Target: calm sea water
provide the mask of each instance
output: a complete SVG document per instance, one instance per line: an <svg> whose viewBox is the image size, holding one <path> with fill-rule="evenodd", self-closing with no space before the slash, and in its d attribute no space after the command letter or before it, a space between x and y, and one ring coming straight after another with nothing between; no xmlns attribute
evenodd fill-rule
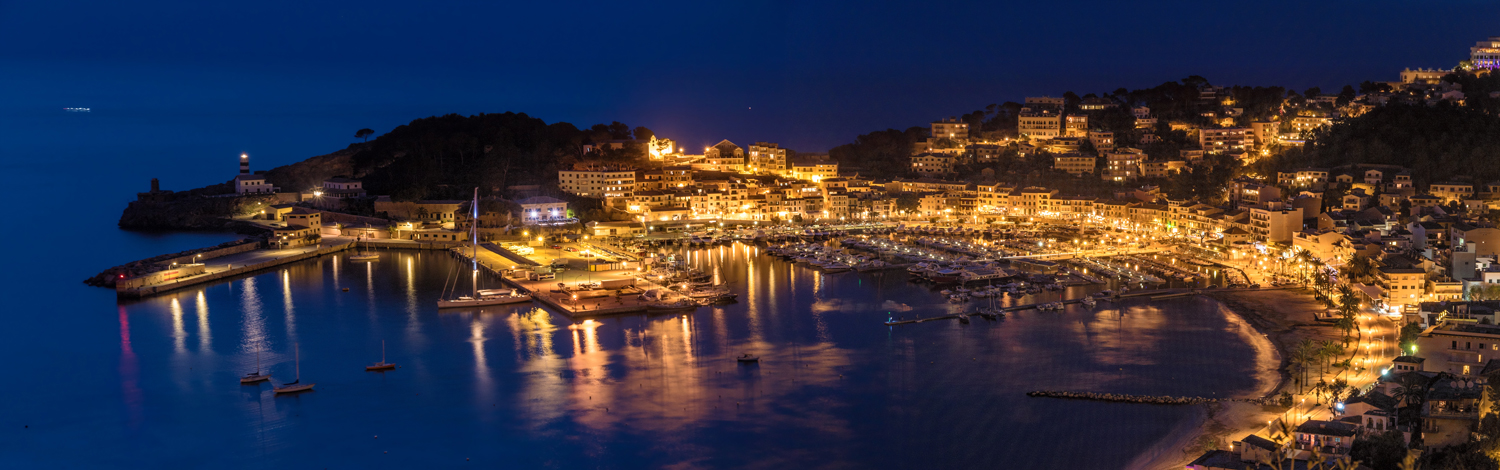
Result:
<svg viewBox="0 0 1500 470"><path fill-rule="evenodd" d="M374 265L326 257L249 277L135 302L118 303L111 291L81 285L82 278L120 262L237 238L231 234L122 232L113 226L120 209L156 170L200 184L227 179L188 170L206 144L177 142L123 119L114 145L90 137L109 128L26 122L0 136L1 182L15 194L37 196L9 214L20 229L2 231L10 262L0 274L7 305L0 346L11 380L0 391L0 467L45 468L458 467L628 468L661 467L1119 468L1191 417L1190 409L1026 398L1029 389L1056 389L1213 396L1252 390L1256 357L1241 323L1206 299L1100 305L1100 309L1012 315L1001 322L935 322L891 328L880 324L888 316L938 315L955 307L896 272L823 274L758 255L750 247L732 246L692 252L691 262L714 268L742 301L688 315L611 317L582 325L536 306L438 313L432 305L455 262L435 253L395 252ZM275 398L267 385L241 386L236 377L256 368L256 353L279 382L293 377L295 345L300 345L302 380L319 383L317 392ZM398 371L367 374L361 367L380 358L382 340ZM740 366L731 358L747 351L761 354L761 365Z"/></svg>

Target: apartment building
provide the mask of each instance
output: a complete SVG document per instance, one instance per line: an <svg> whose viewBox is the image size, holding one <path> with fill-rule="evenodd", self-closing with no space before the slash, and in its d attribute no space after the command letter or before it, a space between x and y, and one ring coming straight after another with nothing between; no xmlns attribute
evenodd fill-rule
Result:
<svg viewBox="0 0 1500 470"><path fill-rule="evenodd" d="M1096 150L1101 151L1106 151L1116 149L1114 132L1090 131L1087 137Z"/></svg>
<svg viewBox="0 0 1500 470"><path fill-rule="evenodd" d="M1443 183L1435 183L1430 185L1428 193L1443 200L1444 203L1460 201L1473 198L1474 194L1474 190L1473 185L1464 183L1447 182Z"/></svg>
<svg viewBox="0 0 1500 470"><path fill-rule="evenodd" d="M1024 138L1029 138L1035 140L1042 140L1055 138L1061 136L1062 118L1060 111L1053 109L1043 109L1023 108L1018 118L1018 135Z"/></svg>
<svg viewBox="0 0 1500 470"><path fill-rule="evenodd" d="M1186 161L1178 160L1148 160L1140 163L1140 173L1142 177L1153 178L1164 178L1170 176L1174 173L1186 170L1188 166Z"/></svg>
<svg viewBox="0 0 1500 470"><path fill-rule="evenodd" d="M956 162L956 158L950 155L933 153L923 153L911 157L911 167L912 171L923 174L943 174L952 173Z"/></svg>
<svg viewBox="0 0 1500 470"><path fill-rule="evenodd" d="M956 117L948 117L948 118L931 123L931 139L942 139L944 138L963 141L969 139L969 124L958 120Z"/></svg>
<svg viewBox="0 0 1500 470"><path fill-rule="evenodd" d="M1098 158L1074 153L1058 155L1054 157L1054 169L1067 172L1072 175L1077 176L1088 174L1094 174Z"/></svg>
<svg viewBox="0 0 1500 470"><path fill-rule="evenodd" d="M1147 157L1142 150L1133 148L1118 148L1118 149L1104 153L1105 164L1104 169L1100 174L1102 179L1110 181L1130 181L1139 177L1139 165Z"/></svg>
<svg viewBox="0 0 1500 470"><path fill-rule="evenodd" d="M564 191L578 196L598 198L629 197L635 189L636 171L632 168L621 166L595 163L589 164L576 164L573 170L559 170L559 187Z"/></svg>
<svg viewBox="0 0 1500 470"><path fill-rule="evenodd" d="M1241 153L1254 146L1254 135L1250 128L1236 127L1230 128L1205 128L1199 130L1199 146L1209 153Z"/></svg>
<svg viewBox="0 0 1500 470"><path fill-rule="evenodd" d="M1476 42L1475 46L1471 47L1471 61L1476 68L1483 69L1495 69L1500 68L1500 37L1490 37L1488 39Z"/></svg>
<svg viewBox="0 0 1500 470"><path fill-rule="evenodd" d="M726 139L705 150L704 161L713 171L740 172L745 171L746 161L744 150Z"/></svg>
<svg viewBox="0 0 1500 470"><path fill-rule="evenodd" d="M817 182L825 178L832 178L837 176L838 166L837 162L823 161L804 161L791 163L791 169L789 177Z"/></svg>
<svg viewBox="0 0 1500 470"><path fill-rule="evenodd" d="M1089 135L1088 114L1069 114L1064 117L1064 123L1063 136L1070 137L1086 138Z"/></svg>
<svg viewBox="0 0 1500 470"><path fill-rule="evenodd" d="M786 149L780 148L777 143L757 142L749 147L747 164L752 173L770 173L775 175L784 176L790 171L787 164Z"/></svg>
<svg viewBox="0 0 1500 470"><path fill-rule="evenodd" d="M1251 208L1249 212L1249 221L1250 231L1258 241L1291 244L1293 240L1293 234L1302 229L1302 211L1295 209L1277 209Z"/></svg>

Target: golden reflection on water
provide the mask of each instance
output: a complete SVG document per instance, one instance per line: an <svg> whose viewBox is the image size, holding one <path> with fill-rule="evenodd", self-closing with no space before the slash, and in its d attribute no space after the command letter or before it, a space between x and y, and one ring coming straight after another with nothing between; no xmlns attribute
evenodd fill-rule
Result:
<svg viewBox="0 0 1500 470"><path fill-rule="evenodd" d="M209 314L208 306L204 292L200 290L196 296L195 313L197 317L198 333L200 335L199 352L211 352L211 335L208 318Z"/></svg>
<svg viewBox="0 0 1500 470"><path fill-rule="evenodd" d="M625 342L615 350L602 350L597 339L601 329L610 330L617 324L588 320L569 326L574 355L560 362L554 355L518 354L526 382L521 395L528 421L539 427L568 415L584 426L601 431L624 427L653 431L680 430L705 419L730 419L746 412L824 431L845 432L848 424L824 411L827 403L815 407L782 399L804 388L836 385L840 368L850 366L849 353L826 341L781 352L762 340L747 340L724 349L724 354L700 357L696 343L698 317L689 315L649 318L638 329L620 328ZM532 334L542 323L527 324L522 315L512 315L511 322L519 350L533 350L541 340ZM740 365L734 359L741 351L761 354L761 364ZM716 330L722 331L723 316L719 308L713 314Z"/></svg>
<svg viewBox="0 0 1500 470"><path fill-rule="evenodd" d="M184 328L183 319L183 310L178 298L174 296L171 300L170 305L170 310L172 317L174 345L174 351L180 356L186 354L185 345L186 332Z"/></svg>

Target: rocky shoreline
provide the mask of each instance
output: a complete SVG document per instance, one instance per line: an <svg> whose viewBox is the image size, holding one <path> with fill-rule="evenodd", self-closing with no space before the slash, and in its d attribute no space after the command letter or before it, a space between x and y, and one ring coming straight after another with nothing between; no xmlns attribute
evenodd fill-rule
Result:
<svg viewBox="0 0 1500 470"><path fill-rule="evenodd" d="M1071 399L1082 399L1098 401L1162 405L1193 405L1220 402L1243 402L1264 405L1269 404L1270 398L1218 398L1175 396L1158 396L1089 392L1055 391L1040 390L1028 392L1026 396Z"/></svg>

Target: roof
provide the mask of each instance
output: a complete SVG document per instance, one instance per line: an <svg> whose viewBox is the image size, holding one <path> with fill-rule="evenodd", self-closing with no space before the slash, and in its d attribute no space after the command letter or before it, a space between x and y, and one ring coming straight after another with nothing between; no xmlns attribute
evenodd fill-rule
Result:
<svg viewBox="0 0 1500 470"><path fill-rule="evenodd" d="M1406 363L1421 364L1425 362L1425 358L1407 355L1394 358L1393 362L1399 362Z"/></svg>
<svg viewBox="0 0 1500 470"><path fill-rule="evenodd" d="M266 179L264 175L256 174L239 174L233 179L236 181L247 181L245 180L254 181L263 181Z"/></svg>
<svg viewBox="0 0 1500 470"><path fill-rule="evenodd" d="M325 180L325 182L338 183L356 183L360 182L360 180L339 176L329 178Z"/></svg>
<svg viewBox="0 0 1500 470"><path fill-rule="evenodd" d="M1252 434L1241 440L1243 444L1252 446L1266 450L1275 450L1278 446L1273 442L1263 437Z"/></svg>
<svg viewBox="0 0 1500 470"><path fill-rule="evenodd" d="M1244 463L1240 460L1240 455L1229 451L1219 450L1211 450L1189 463L1187 467L1226 468L1244 468Z"/></svg>
<svg viewBox="0 0 1500 470"><path fill-rule="evenodd" d="M566 203L566 201L551 197L545 196L536 196L517 201L518 204L525 205L549 204Z"/></svg>
<svg viewBox="0 0 1500 470"><path fill-rule="evenodd" d="M1297 427L1296 432L1307 434L1313 434L1329 436L1350 437L1356 435L1356 428L1348 423L1324 421L1318 420L1310 420L1303 423Z"/></svg>

